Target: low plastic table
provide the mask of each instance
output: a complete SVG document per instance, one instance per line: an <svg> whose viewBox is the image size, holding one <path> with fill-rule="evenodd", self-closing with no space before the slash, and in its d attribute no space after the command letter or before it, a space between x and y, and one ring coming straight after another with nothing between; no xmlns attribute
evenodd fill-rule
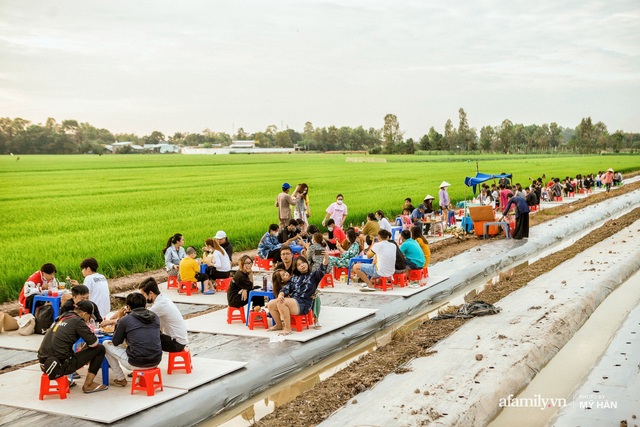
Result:
<svg viewBox="0 0 640 427"><path fill-rule="evenodd" d="M267 297L270 299L275 299L274 293L270 291L256 290L251 290L249 293L248 297L246 313L246 325L248 326L249 321L249 317L252 307L252 297L256 296L260 296Z"/></svg>
<svg viewBox="0 0 640 427"><path fill-rule="evenodd" d="M509 223L507 222L501 221L498 221L494 222L485 222L483 232L484 232L483 237L485 240L487 237L488 231L488 227L493 225L494 226L502 226L503 229L505 233L505 238L510 238L509 227Z"/></svg>
<svg viewBox="0 0 640 427"><path fill-rule="evenodd" d="M53 310L53 317L54 321L58 316L61 303L61 295L55 296L40 295L36 295L33 300L31 312L35 315L36 303L40 301L51 302Z"/></svg>
<svg viewBox="0 0 640 427"><path fill-rule="evenodd" d="M363 257L355 257L350 259L349 267L348 268L347 285L350 285L350 281L352 266L357 263L364 263L369 264L373 263L373 258Z"/></svg>

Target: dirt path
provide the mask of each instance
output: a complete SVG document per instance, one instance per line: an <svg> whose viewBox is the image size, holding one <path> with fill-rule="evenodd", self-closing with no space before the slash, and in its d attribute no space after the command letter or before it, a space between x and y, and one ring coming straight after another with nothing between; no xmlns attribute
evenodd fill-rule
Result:
<svg viewBox="0 0 640 427"><path fill-rule="evenodd" d="M426 321L415 330L400 329L396 332L390 343L364 356L344 369L305 392L290 402L278 408L272 413L257 421L255 425L268 427L291 426L312 426L321 422L359 393L373 386L387 375L393 372L401 373L404 364L414 358L428 356L431 348L438 342L451 334L464 323L473 319L448 319L439 321ZM640 207L618 219L609 221L571 246L535 262L515 275L503 275L497 283L486 288L475 298L494 304L540 275L551 270L561 263L637 221L640 217ZM532 225L541 223L576 210L589 204L598 202L612 196L599 194L587 199L582 199L573 203L542 211L531 218ZM437 262L485 242L475 238L461 240L447 245L443 248L433 245L434 255L431 259ZM628 192L640 187L640 182L624 188ZM616 191L615 197L625 193Z"/></svg>

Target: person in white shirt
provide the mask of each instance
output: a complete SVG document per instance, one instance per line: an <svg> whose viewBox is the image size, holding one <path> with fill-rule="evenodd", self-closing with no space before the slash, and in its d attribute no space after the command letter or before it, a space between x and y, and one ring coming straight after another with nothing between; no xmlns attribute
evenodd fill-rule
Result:
<svg viewBox="0 0 640 427"><path fill-rule="evenodd" d="M371 292L375 290L374 286L370 278L373 279L383 277L391 277L395 272L396 250L396 245L390 242L391 233L381 228L378 233L379 241L372 246L367 254L368 259L374 257L374 264L354 264L353 271L365 284L360 290L364 292Z"/></svg>
<svg viewBox="0 0 640 427"><path fill-rule="evenodd" d="M101 318L107 318L107 315L111 312L110 303L110 292L108 282L104 275L97 273L98 267L98 261L94 258L87 258L82 261L80 265L81 271L84 278L83 284L89 289L89 300L93 302L98 307ZM77 285L80 283L76 280L71 280L71 285Z"/></svg>
<svg viewBox="0 0 640 427"><path fill-rule="evenodd" d="M337 227L341 228L348 213L347 205L343 201L344 198L342 194L338 194L336 198L336 202L332 203L326 210L326 214L322 222L323 227L327 224L327 220L330 218L334 220Z"/></svg>
<svg viewBox="0 0 640 427"><path fill-rule="evenodd" d="M186 324L182 315L176 305L165 294L161 294L156 281L154 278L149 278L141 282L138 288L149 304L153 304L148 309L156 314L160 321L160 328L161 332L160 337L163 351L168 352L179 352L183 350L188 343L188 338Z"/></svg>
<svg viewBox="0 0 640 427"><path fill-rule="evenodd" d="M392 233L392 230L391 225L385 216L382 210L377 210L375 214L376 218L378 221L380 228L386 230L390 233Z"/></svg>

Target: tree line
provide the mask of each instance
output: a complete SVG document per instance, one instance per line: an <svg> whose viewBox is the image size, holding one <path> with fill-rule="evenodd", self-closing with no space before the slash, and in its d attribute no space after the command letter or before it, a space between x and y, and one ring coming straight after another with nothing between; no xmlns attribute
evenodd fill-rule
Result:
<svg viewBox="0 0 640 427"><path fill-rule="evenodd" d="M469 127L466 112L460 107L457 127L450 118L444 125L444 134L440 133L433 127L417 141L412 138L405 139L397 117L393 114L386 114L382 128L344 127L315 127L307 121L301 133L293 129L279 129L272 124L263 131L248 133L241 128L233 135L206 129L199 133L179 132L166 136L158 130L142 137L132 133L115 133L73 120L64 120L60 123L51 117L43 124L35 124L21 118L0 118L0 154L64 154L103 153L106 145L126 141L141 145L154 144L165 142L182 146L198 146L205 147L228 146L235 140L254 140L257 147L299 147L303 150L324 152L329 151L366 151L372 154L413 154L417 152L459 153L478 152L513 153L572 153L585 154L607 152L640 152L640 133L630 133L619 130L610 133L603 122L594 123L590 117L585 118L574 128L564 128L554 123L538 125L527 125L514 123L507 118L498 126L484 126L478 131Z"/></svg>

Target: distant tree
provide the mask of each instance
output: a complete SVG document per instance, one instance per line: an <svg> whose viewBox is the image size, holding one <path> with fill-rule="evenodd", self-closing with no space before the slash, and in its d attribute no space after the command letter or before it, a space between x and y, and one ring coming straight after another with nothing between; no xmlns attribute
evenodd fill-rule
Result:
<svg viewBox="0 0 640 427"><path fill-rule="evenodd" d="M561 135L561 128L554 122L553 122L549 124L549 146L553 149L558 149L556 148L560 145Z"/></svg>
<svg viewBox="0 0 640 427"><path fill-rule="evenodd" d="M459 115L458 138L457 145L464 151L470 150L470 147L473 142L467 118L467 115L463 108L459 108Z"/></svg>
<svg viewBox="0 0 640 427"><path fill-rule="evenodd" d="M431 150L443 150L447 148L443 145L445 145L446 141L444 139L443 135L436 131L434 127L432 126L429 131L428 135L431 147Z"/></svg>
<svg viewBox="0 0 640 427"><path fill-rule="evenodd" d="M420 150L427 151L431 149L429 136L428 134L424 134L420 140Z"/></svg>
<svg viewBox="0 0 640 427"><path fill-rule="evenodd" d="M247 134L242 127L239 127L234 137L237 140L247 140L248 136Z"/></svg>
<svg viewBox="0 0 640 427"><path fill-rule="evenodd" d="M487 152L492 150L494 143L494 136L495 134L493 126L485 126L481 128L480 135L480 150Z"/></svg>
<svg viewBox="0 0 640 427"><path fill-rule="evenodd" d="M444 148L452 151L456 151L458 146L458 141L457 132L452 123L451 119L448 119L445 124L444 135Z"/></svg>
<svg viewBox="0 0 640 427"><path fill-rule="evenodd" d="M144 136L143 135L142 141L144 145L149 144L157 144L165 141L165 136L162 132L158 131L153 131L150 135Z"/></svg>
<svg viewBox="0 0 640 427"><path fill-rule="evenodd" d="M398 120L395 114L388 114L384 117L383 136L385 146L384 151L386 153L393 153L395 150L395 145L403 141L403 132L401 132Z"/></svg>
<svg viewBox="0 0 640 427"><path fill-rule="evenodd" d="M513 123L509 119L505 119L502 123L497 133L497 149L504 153L509 153L511 149L513 142Z"/></svg>

